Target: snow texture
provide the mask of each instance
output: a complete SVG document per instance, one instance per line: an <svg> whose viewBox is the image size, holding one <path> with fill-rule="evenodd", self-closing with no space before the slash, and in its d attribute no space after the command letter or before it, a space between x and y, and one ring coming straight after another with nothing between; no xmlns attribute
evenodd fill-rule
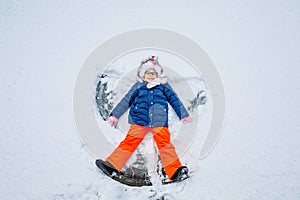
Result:
<svg viewBox="0 0 300 200"><path fill-rule="evenodd" d="M3 0L0 7L0 54L1 66L0 89L1 93L0 156L0 199L36 200L43 199L59 200L86 199L142 199L182 199L223 200L286 199L291 200L300 199L300 134L299 114L300 102L300 53L300 2L295 0L209 1L152 1L147 3L135 0L123 1L105 0L71 1ZM221 139L209 156L202 160L195 158L195 149L191 149L191 155L185 155L187 160L195 159L198 166L189 166L196 170L188 181L176 184L133 187L123 185L104 176L94 165L94 158L81 143L74 123L72 100L76 78L84 61L93 50L104 41L117 34L127 31L145 27L154 27L174 30L191 38L204 48L217 67L224 84L226 96L226 118ZM194 144L199 144L203 138L199 137ZM207 117L199 116L199 120L205 121ZM182 68L173 68L177 72L181 72ZM209 106L204 112L209 113ZM172 62L166 58L165 63Z"/></svg>

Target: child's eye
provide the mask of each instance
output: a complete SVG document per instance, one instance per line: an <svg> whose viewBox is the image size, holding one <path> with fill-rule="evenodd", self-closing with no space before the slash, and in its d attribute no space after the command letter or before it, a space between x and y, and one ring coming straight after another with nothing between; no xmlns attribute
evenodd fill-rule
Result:
<svg viewBox="0 0 300 200"><path fill-rule="evenodd" d="M146 72L147 75L152 76L156 76L158 74L155 72Z"/></svg>

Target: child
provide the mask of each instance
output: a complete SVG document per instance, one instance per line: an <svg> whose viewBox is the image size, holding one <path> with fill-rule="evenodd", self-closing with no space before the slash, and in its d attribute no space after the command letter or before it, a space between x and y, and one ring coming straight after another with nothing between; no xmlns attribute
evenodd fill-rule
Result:
<svg viewBox="0 0 300 200"><path fill-rule="evenodd" d="M138 81L132 87L110 114L109 123L112 126L116 126L119 118L130 108L128 121L131 125L126 137L106 160L104 161L100 159L96 160L96 165L106 174L110 176L115 172L117 173L121 170L148 132L151 132L157 145L163 166L169 179L176 181L181 181L188 177L188 169L186 166L182 166L176 153L175 149L170 140L170 133L168 129L168 103L170 104L180 119L184 123L188 123L192 122L192 118L189 115L186 109L171 87L167 82L167 78L163 74L163 70L160 64L159 64L156 56L152 56L140 62L141 64L138 69L137 77Z"/></svg>

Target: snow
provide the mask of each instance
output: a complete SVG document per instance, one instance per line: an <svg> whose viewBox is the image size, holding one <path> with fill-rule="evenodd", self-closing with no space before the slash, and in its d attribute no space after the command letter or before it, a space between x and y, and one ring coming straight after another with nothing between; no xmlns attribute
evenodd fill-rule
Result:
<svg viewBox="0 0 300 200"><path fill-rule="evenodd" d="M1 93L0 156L0 199L56 199L160 199L165 194L164 199L279 199L300 199L300 166L299 161L300 151L299 98L300 30L299 25L300 3L294 0L270 2L266 0L240 1L235 0L223 1L152 1L148 3L135 0L117 2L112 0L98 1L33 1L14 0L1 2L0 13L0 52L1 68L0 89ZM74 120L72 101L76 78L84 61L92 51L104 41L120 33L144 27L154 27L174 30L187 36L204 48L217 67L223 81L226 97L226 118L221 138L210 155L199 161L199 168L188 181L178 184L138 188L124 186L103 176L95 167L94 158L81 143Z"/></svg>

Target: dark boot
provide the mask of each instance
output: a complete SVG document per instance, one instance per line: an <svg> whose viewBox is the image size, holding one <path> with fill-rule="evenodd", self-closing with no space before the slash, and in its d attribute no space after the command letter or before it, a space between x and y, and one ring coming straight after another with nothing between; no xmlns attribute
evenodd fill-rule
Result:
<svg viewBox="0 0 300 200"><path fill-rule="evenodd" d="M189 171L187 167L185 166L181 166L183 167L178 168L174 174L171 178L171 180L175 182L179 182L184 180L188 178L189 177L188 174Z"/></svg>
<svg viewBox="0 0 300 200"><path fill-rule="evenodd" d="M115 168L112 164L107 161L104 161L100 159L97 159L95 162L96 166L100 169L107 175L111 177L115 171L115 173L118 173L118 170L116 169Z"/></svg>

